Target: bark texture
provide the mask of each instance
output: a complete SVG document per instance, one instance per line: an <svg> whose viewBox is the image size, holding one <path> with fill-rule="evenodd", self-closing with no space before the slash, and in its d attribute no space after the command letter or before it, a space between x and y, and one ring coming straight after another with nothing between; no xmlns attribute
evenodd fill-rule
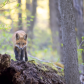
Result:
<svg viewBox="0 0 84 84"><path fill-rule="evenodd" d="M8 54L3 54L5 55L0 54L0 84L66 84L64 83L64 79L63 77L58 75L58 72L60 72L60 75L62 73L60 69L57 70L59 70L60 71L56 71L57 69L55 70L56 69L53 69L49 66L43 64L43 65L41 64L37 65L39 64L35 64L31 62L20 61L16 61L10 60L11 55L10 57Z"/></svg>
<svg viewBox="0 0 84 84"><path fill-rule="evenodd" d="M57 50L58 52L59 46L59 34L57 20L56 9L56 5L55 7L56 3L55 0L49 0L49 4L50 14L50 26L52 38L52 48L53 50Z"/></svg>
<svg viewBox="0 0 84 84"><path fill-rule="evenodd" d="M27 10L28 8L31 9L31 16L33 16L35 18L29 18L27 15L27 21L30 19L30 26L29 26L27 31L28 35L29 40L30 38L29 45L29 51L30 49L29 53L31 51L33 42L33 31L35 22L36 16L36 10L37 4L37 0L32 0L32 8L29 8L28 5L30 4L27 4ZM31 19L32 19L34 20L31 21Z"/></svg>
<svg viewBox="0 0 84 84"><path fill-rule="evenodd" d="M22 27L22 13L21 4L21 0L18 0L19 6L18 5L19 10L18 17L19 21L18 19L18 29L20 30L24 29Z"/></svg>
<svg viewBox="0 0 84 84"><path fill-rule="evenodd" d="M59 0L55 0L55 5L56 11L56 15L57 23L56 21L57 25L59 34L58 39L59 37L58 41L59 39L59 46L58 44L59 48L60 58L61 63L64 63L63 50L63 46L60 44L64 43L62 41L62 33L61 22L61 18L60 7Z"/></svg>
<svg viewBox="0 0 84 84"><path fill-rule="evenodd" d="M79 45L82 41L82 38L84 35L83 20L83 0L74 0L74 6L75 10L76 24L77 32L77 36L79 41ZM82 58L84 64L84 50L82 53ZM81 45L81 48L84 49L84 46ZM84 69L83 67L83 71L84 73Z"/></svg>
<svg viewBox="0 0 84 84"><path fill-rule="evenodd" d="M64 65L65 80L66 84L80 84L79 77L78 65L77 52L76 38L75 29L75 19L73 7L73 0L60 0L61 12L62 25L62 29L63 43L63 52L65 60Z"/></svg>
<svg viewBox="0 0 84 84"><path fill-rule="evenodd" d="M60 13L61 15L60 10L59 6L60 8L59 1L60 0L49 0L50 16L50 26L52 38L52 48L53 50L57 50L59 55L60 55L60 59L62 60L60 60L63 64L64 62L64 61L63 57L64 59L63 54L62 50L63 52L61 44L62 42L62 34L61 21L61 16Z"/></svg>
<svg viewBox="0 0 84 84"><path fill-rule="evenodd" d="M60 33L60 28L59 19L60 17L58 7L58 0L49 0L49 4L50 14L50 26L52 39L52 47L53 51L56 51L57 49L58 54L60 57L62 59L61 56L62 58L61 47L61 42L59 34L60 35L59 31ZM53 53L53 55L54 55L54 54ZM61 61L62 61L62 60L61 60Z"/></svg>
<svg viewBox="0 0 84 84"><path fill-rule="evenodd" d="M26 0L26 10L27 20L27 24L29 24L31 12L31 5L30 0ZM27 27L27 34L28 32L28 25Z"/></svg>

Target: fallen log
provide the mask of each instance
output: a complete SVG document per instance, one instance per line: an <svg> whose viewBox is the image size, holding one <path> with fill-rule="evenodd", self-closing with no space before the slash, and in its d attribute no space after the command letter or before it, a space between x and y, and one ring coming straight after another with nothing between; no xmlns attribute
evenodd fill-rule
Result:
<svg viewBox="0 0 84 84"><path fill-rule="evenodd" d="M22 61L14 61L10 59L10 55L6 54L2 55L1 53L0 56L0 84L66 84L63 82L65 81L61 79L61 78L57 73L57 71L46 65L42 65L41 67L41 65L28 62Z"/></svg>

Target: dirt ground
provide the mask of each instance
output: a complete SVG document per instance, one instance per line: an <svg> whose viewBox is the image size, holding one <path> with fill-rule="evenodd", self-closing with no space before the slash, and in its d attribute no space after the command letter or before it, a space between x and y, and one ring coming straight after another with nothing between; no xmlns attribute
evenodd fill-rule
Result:
<svg viewBox="0 0 84 84"><path fill-rule="evenodd" d="M0 53L0 84L65 84L62 78L62 77L57 74L57 71L46 65L41 65L28 62L20 61L16 61L10 60L10 56L6 54L2 55Z"/></svg>

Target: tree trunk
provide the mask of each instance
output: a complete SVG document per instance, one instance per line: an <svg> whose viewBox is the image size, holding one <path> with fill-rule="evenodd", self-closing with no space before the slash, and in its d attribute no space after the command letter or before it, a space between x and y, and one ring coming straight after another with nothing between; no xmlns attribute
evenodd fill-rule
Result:
<svg viewBox="0 0 84 84"><path fill-rule="evenodd" d="M57 22L58 26L57 24L58 28L59 36L59 47L60 53L59 51L60 55L60 59L61 63L64 63L63 50L63 46L60 44L64 43L62 41L62 33L61 22L61 18L60 7L59 0L55 0L56 5L55 3L56 13Z"/></svg>
<svg viewBox="0 0 84 84"><path fill-rule="evenodd" d="M19 6L17 7L19 7L18 20L18 29L20 30L24 29L22 27L22 13L21 4L21 0L18 0Z"/></svg>
<svg viewBox="0 0 84 84"><path fill-rule="evenodd" d="M58 29L59 29L59 26L58 26L58 17L57 17L57 13L56 12L58 12L58 10L57 9L58 8L57 1L54 0L49 0L49 9L50 9L50 29L51 29L51 36L52 36L52 48L54 52L56 49L59 55L60 55L60 42L59 42L59 30ZM57 7L57 8L56 7Z"/></svg>
<svg viewBox="0 0 84 84"><path fill-rule="evenodd" d="M33 30L36 17L36 10L37 4L37 0L32 0L32 9L31 13L30 26L28 28L28 32L27 30L28 36L29 40L30 38L29 45L29 51L30 49L29 53L31 51L33 42ZM27 15L27 20L29 20L29 17ZM27 3L27 5L28 5L28 4ZM32 17L33 17L33 18L32 19Z"/></svg>
<svg viewBox="0 0 84 84"><path fill-rule="evenodd" d="M64 68L65 80L66 84L80 84L79 77L78 65L77 52L76 38L75 29L75 19L73 7L73 0L60 0L61 11L62 13L61 14L62 24L61 22L62 26L62 30L63 42L63 52L65 60L64 64Z"/></svg>
<svg viewBox="0 0 84 84"><path fill-rule="evenodd" d="M74 0L74 4L75 12L76 22L77 32L77 36L79 41L79 45L82 41L82 38L84 35L83 20L83 0ZM84 64L84 52L82 52L82 58ZM81 45L81 48L84 49L84 46ZM84 70L83 68L83 72L84 74Z"/></svg>
<svg viewBox="0 0 84 84"><path fill-rule="evenodd" d="M29 24L30 20L31 11L31 7L30 0L26 0L26 10L27 20L27 24ZM28 25L27 27L27 34L28 32Z"/></svg>

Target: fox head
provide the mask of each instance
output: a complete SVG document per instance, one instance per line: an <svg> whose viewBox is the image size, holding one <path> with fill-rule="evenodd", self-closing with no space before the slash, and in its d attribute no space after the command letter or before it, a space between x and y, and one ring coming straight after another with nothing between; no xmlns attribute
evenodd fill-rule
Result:
<svg viewBox="0 0 84 84"><path fill-rule="evenodd" d="M16 34L16 46L20 49L24 49L27 45L27 35L26 33L23 37L19 37L21 36L17 33Z"/></svg>

